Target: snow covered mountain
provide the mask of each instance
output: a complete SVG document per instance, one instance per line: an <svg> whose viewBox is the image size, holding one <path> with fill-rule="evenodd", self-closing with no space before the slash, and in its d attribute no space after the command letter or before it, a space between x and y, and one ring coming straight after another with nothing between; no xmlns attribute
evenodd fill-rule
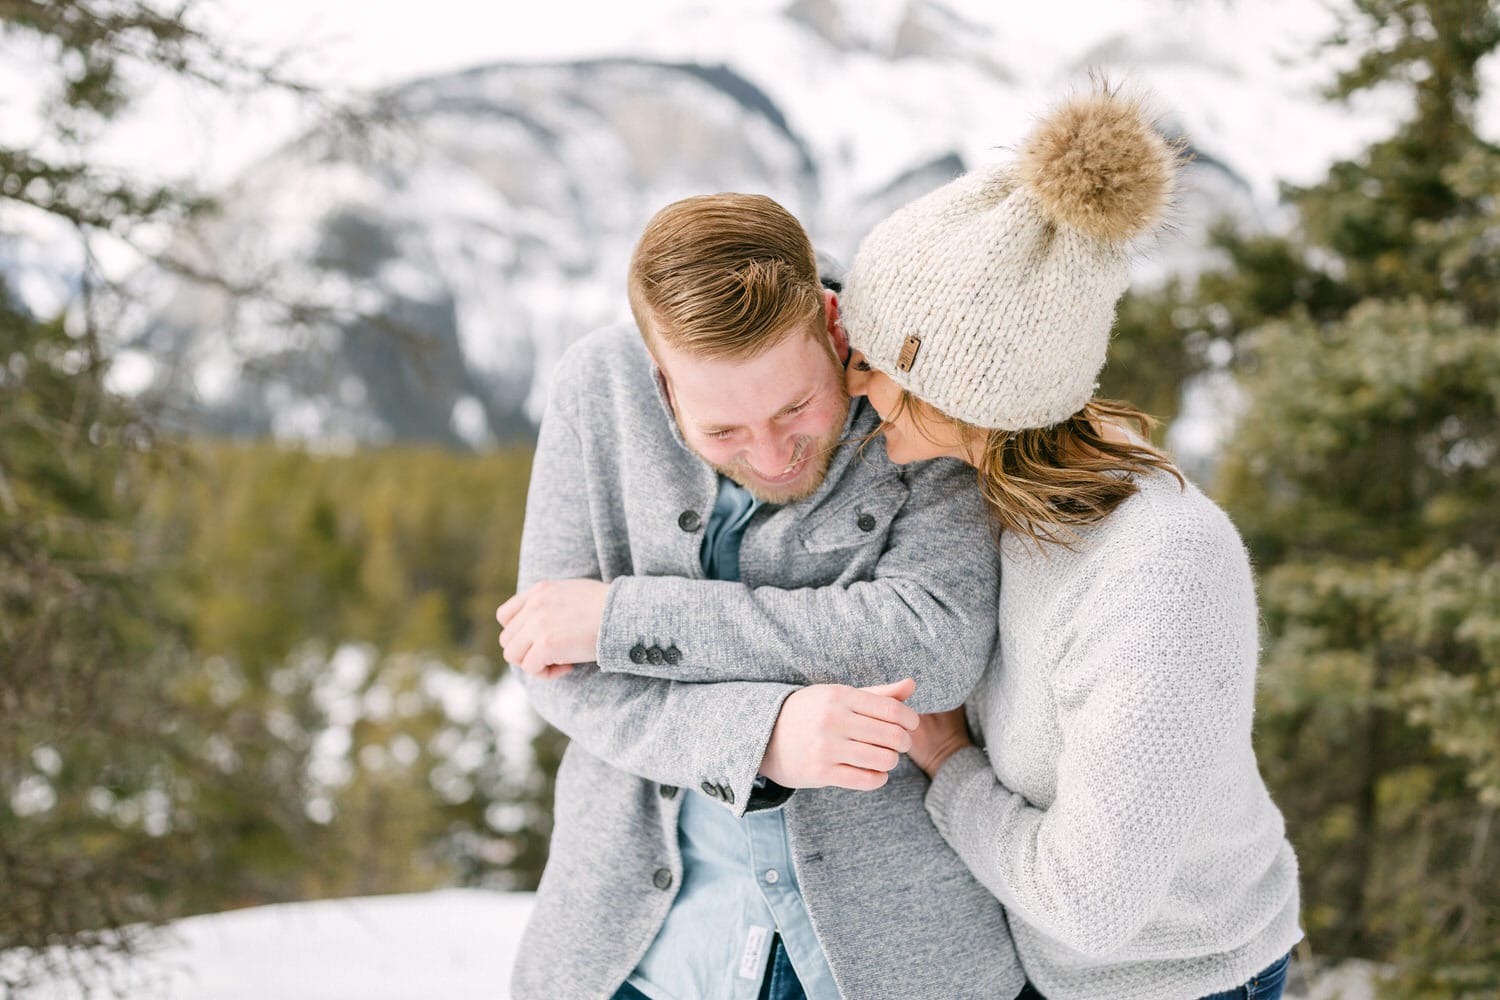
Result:
<svg viewBox="0 0 1500 1000"><path fill-rule="evenodd" d="M526 436L539 416L551 365L570 342L590 329L628 315L622 284L630 248L648 216L675 197L720 190L764 191L803 220L832 267L850 260L860 237L887 212L969 168L998 160L1038 110L1097 68L1156 91L1167 130L1183 135L1197 155L1175 231L1138 278L1200 267L1205 228L1225 213L1252 227L1275 209L1275 181L1326 163L1362 134L1351 112L1322 105L1301 75L1279 63L1273 9L1157 4L1133 22L1080 23L1066 45L1022 19L1002 29L967 19L935 0L895 0L856 6L846 0L794 0L786 7L749 16L709 7L618 53L547 64L507 63L416 81L380 94L378 120L355 128L335 123L318 128L261 162L223 195L221 212L180 236L174 255L265 294L237 304L226 290L160 272L138 276L143 307L117 366L122 387L167 399L197 428L334 444L421 439L474 446Z"/></svg>

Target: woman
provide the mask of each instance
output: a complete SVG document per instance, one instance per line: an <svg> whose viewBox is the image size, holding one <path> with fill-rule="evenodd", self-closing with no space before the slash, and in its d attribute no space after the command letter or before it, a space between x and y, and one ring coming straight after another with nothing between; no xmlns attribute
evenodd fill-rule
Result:
<svg viewBox="0 0 1500 1000"><path fill-rule="evenodd" d="M1148 419L1127 405L1092 399L1118 297L1126 287L1128 246L1160 222L1179 163L1136 101L1098 90L1066 103L1037 127L1012 166L966 176L894 213L862 243L843 294L843 320L853 348L848 378L850 393L867 396L884 419L888 454L899 463L948 455L973 465L1001 533L1002 583L997 653L964 711L924 717L909 755L932 779L926 806L945 839L1006 908L1030 986L1052 1000L1281 996L1289 949L1300 939L1296 862L1279 813L1260 778L1250 741L1259 625L1247 552L1229 520L1141 437Z"/></svg>

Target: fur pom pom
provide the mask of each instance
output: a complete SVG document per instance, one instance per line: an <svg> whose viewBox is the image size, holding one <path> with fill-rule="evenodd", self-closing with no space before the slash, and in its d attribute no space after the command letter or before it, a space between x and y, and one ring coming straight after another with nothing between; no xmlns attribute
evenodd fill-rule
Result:
<svg viewBox="0 0 1500 1000"><path fill-rule="evenodd" d="M1072 98L1050 113L1027 138L1017 165L1020 181L1035 193L1045 214L1053 221L1110 243L1123 243L1149 230L1161 219L1173 189L1179 161L1179 152L1157 132L1152 116L1146 111L1143 98L1123 96L1107 87L1097 87L1090 93Z"/></svg>

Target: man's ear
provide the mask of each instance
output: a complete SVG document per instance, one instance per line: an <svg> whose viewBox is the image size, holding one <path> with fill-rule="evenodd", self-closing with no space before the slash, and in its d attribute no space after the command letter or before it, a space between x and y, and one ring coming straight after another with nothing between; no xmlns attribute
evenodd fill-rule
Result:
<svg viewBox="0 0 1500 1000"><path fill-rule="evenodd" d="M664 371L658 366L655 367L655 373L658 384L669 407L675 411L675 404L672 393L671 384Z"/></svg>
<svg viewBox="0 0 1500 1000"><path fill-rule="evenodd" d="M841 364L846 363L850 354L847 336L842 324L837 294L831 290L826 288L822 290L827 332L833 346L835 354Z"/></svg>
<svg viewBox="0 0 1500 1000"><path fill-rule="evenodd" d="M648 354L652 361L656 381L661 392L669 407L675 411L675 405L670 381L658 353L653 336L643 329L642 334Z"/></svg>

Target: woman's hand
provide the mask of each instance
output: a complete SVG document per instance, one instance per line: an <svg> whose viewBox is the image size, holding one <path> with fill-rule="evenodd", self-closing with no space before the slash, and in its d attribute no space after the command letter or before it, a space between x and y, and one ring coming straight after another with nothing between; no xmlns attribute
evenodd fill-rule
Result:
<svg viewBox="0 0 1500 1000"><path fill-rule="evenodd" d="M964 708L960 707L946 712L921 715L918 727L911 733L912 743L907 755L930 779L934 777L947 759L959 750L973 745L967 730Z"/></svg>

